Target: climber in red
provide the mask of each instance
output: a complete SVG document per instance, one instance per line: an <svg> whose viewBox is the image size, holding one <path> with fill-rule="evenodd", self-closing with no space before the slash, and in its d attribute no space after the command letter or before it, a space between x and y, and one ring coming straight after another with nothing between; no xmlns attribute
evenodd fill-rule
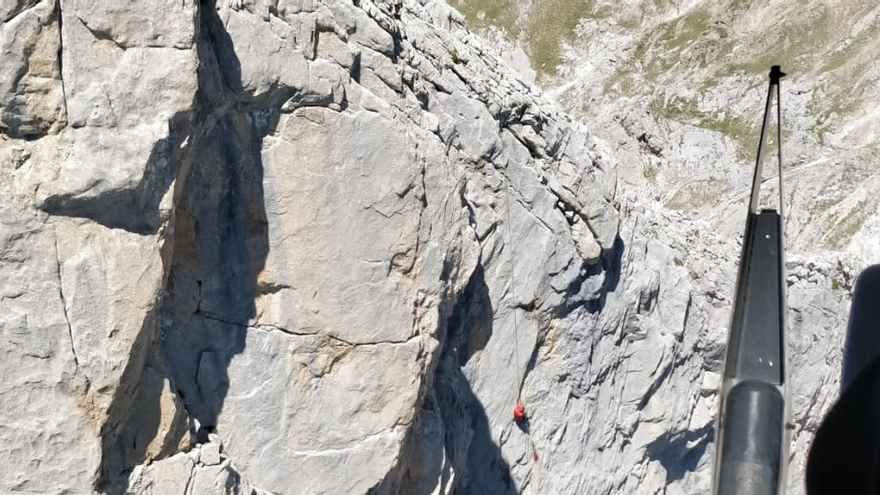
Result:
<svg viewBox="0 0 880 495"><path fill-rule="evenodd" d="M529 435L529 427L528 422L529 420L526 414L525 406L521 401L517 401L514 407L513 412L514 419L518 426L528 437L528 441L533 453L534 462L538 462L538 457L537 450L534 443Z"/></svg>

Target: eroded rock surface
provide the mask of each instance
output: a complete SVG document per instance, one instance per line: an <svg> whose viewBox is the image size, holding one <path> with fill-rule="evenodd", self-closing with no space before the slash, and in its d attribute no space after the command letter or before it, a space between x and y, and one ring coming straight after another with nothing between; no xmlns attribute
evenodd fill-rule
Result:
<svg viewBox="0 0 880 495"><path fill-rule="evenodd" d="M494 50L465 29L459 14L440 1L234 1L114 5L80 1L19 2L1 7L3 54L0 105L0 326L4 342L0 364L0 493L256 494L655 493L670 490L705 492L718 378L735 269L736 242L703 223L644 204L638 191L618 188L610 146L549 104L508 68ZM840 267L793 259L790 263L796 369L814 369L794 395L811 412L798 414L797 451L802 453L834 386L811 377L831 375L836 362L824 359L845 314L846 291L829 293L824 284ZM526 403L532 420L518 428L510 410L519 397Z"/></svg>
<svg viewBox="0 0 880 495"><path fill-rule="evenodd" d="M469 350L484 371L467 407L487 407L485 419L502 425L533 352L541 321L571 304L572 294L584 301L598 294L579 290L584 278L604 278L603 260L613 257L617 212L591 161L589 134L537 99L531 88L509 76L497 57L483 53L446 5L320 3L180 3L119 7L86 2L40 2L12 8L3 26L13 82L4 100L3 262L5 271L3 325L9 343L5 365L9 468L3 489L27 493L172 490L193 467L177 453L213 430L224 435L224 451L254 484L276 492L345 493L398 490L414 476L403 448L429 450L448 467L465 472L464 462L421 440L414 425L426 404L439 402L433 385L449 334L461 335L466 322L459 296L478 293L489 304L481 311L487 327ZM35 445L42 445L40 470L19 471ZM435 30L434 23L458 26L453 35ZM60 94L59 104L33 93ZM522 321L511 332L513 313Z"/></svg>

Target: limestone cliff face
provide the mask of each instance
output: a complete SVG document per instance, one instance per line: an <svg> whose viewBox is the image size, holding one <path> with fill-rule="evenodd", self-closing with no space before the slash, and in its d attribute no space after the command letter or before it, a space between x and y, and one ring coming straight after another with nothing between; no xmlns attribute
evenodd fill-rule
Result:
<svg viewBox="0 0 880 495"><path fill-rule="evenodd" d="M449 0L466 15L469 27L504 44L521 46L530 57L544 92L608 143L616 166L618 201L634 206L622 210L622 234L635 272L621 278L635 284L638 274L654 272L660 288L654 309L621 327L647 329L684 327L685 341L694 329L706 333L694 359L676 359L644 408L664 407L663 416L631 415L623 424L624 440L616 449L626 453L625 461L611 460L605 448L594 464L626 467L619 473L602 476L591 488L600 493L609 487L637 486L625 477L639 479L639 493L706 493L711 446L705 436L705 414L714 411L714 383L721 366L713 349L725 340L732 284L744 217L770 64L780 64L789 75L782 81L786 233L794 445L787 493L803 493L803 460L815 428L835 396L843 332L852 277L867 264L877 262L877 190L880 178L876 166L878 65L872 61L880 31L880 9L875 2L851 1L754 3L735 0L678 2L645 0L609 1L538 0L519 2ZM705 383L703 406L679 408L672 405L696 394L692 382ZM776 163L767 163L765 186L775 195ZM619 416L599 421L621 425ZM653 247L643 252L635 246L641 242ZM634 299L623 297L623 303L632 306ZM629 379L623 389L633 389Z"/></svg>
<svg viewBox="0 0 880 495"><path fill-rule="evenodd" d="M735 270L736 240L703 221L655 206L639 189L618 185L619 158L583 124L573 121L505 66L494 48L465 28L463 17L440 1L340 0L108 3L62 0L0 4L0 333L0 493L258 494L703 493L707 488L715 399ZM827 291L831 276L848 288L850 273L832 263L790 259L796 413L796 473L810 436L833 393L839 336L846 310L846 291ZM526 429L513 424L510 411L520 392L532 418Z"/></svg>
<svg viewBox="0 0 880 495"><path fill-rule="evenodd" d="M309 2L154 3L122 6L67 1L18 3L5 8L3 30L2 159L2 314L3 493L220 493L231 485L280 493L427 493L501 482L512 491L509 410L554 321L578 311L598 312L619 271L618 209L602 168L602 145L511 76L444 4Z"/></svg>

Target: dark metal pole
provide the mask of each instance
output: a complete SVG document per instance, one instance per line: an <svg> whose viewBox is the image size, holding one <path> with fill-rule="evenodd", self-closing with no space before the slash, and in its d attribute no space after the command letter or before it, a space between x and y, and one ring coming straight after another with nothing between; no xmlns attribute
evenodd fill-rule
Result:
<svg viewBox="0 0 880 495"><path fill-rule="evenodd" d="M779 82L783 74L777 65L770 70L770 83L758 150L740 261L736 292L720 396L719 413L716 431L716 451L713 492L717 495L780 495L784 492L788 445L787 360L785 346L786 296L785 292L782 191L781 117ZM777 99L777 143L779 147L779 204L777 209L758 209L766 138L774 95Z"/></svg>

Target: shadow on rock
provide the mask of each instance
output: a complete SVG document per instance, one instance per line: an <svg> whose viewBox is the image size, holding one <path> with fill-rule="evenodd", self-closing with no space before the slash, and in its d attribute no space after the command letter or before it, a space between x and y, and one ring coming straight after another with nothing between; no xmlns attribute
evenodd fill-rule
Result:
<svg viewBox="0 0 880 495"><path fill-rule="evenodd" d="M657 438L646 446L647 456L651 459L659 461L666 471L666 481L667 485L684 477L686 473L695 471L700 461L703 457L709 444L714 437L714 423L711 422L698 430L674 432L668 431ZM687 447L694 442L698 442L692 447Z"/></svg>
<svg viewBox="0 0 880 495"><path fill-rule="evenodd" d="M608 294L615 291L620 281L625 245L622 239L617 235L611 247L603 250L598 263L590 264L584 263L580 276L573 280L566 290L563 304L558 308L557 318L563 318L582 306L590 313L594 314L602 311L605 307Z"/></svg>
<svg viewBox="0 0 880 495"><path fill-rule="evenodd" d="M240 64L212 1L200 3L201 34L196 43L201 63L198 74L199 87L189 135L173 142L187 143L175 164L177 177L173 226L173 253L163 253L170 266L165 296L160 311L151 311L132 349L131 356L102 431L102 462L95 487L110 495L124 494L134 465L172 455L188 445L187 433L196 434L196 441L203 441L216 426L229 386L228 367L233 357L244 350L248 321L256 315L257 275L263 270L268 252L268 224L264 205L262 150L263 139L274 131L279 119L279 111L256 104L246 107L233 104L241 98ZM154 231L149 216L133 230Z"/></svg>
<svg viewBox="0 0 880 495"><path fill-rule="evenodd" d="M444 444L447 460L441 477L442 493L451 479L450 467L455 471L453 493L459 495L482 494L513 494L517 492L510 471L510 467L503 457L500 448L492 437L489 421L484 408L475 395L462 369L474 354L485 346L492 334L493 312L483 269L479 264L458 302L449 321L446 340L435 375L434 390L444 424Z"/></svg>
<svg viewBox="0 0 880 495"><path fill-rule="evenodd" d="M445 427L444 439L447 463L440 479L444 490L451 480L450 466L455 472L453 494L460 495L496 494L501 495L517 493L508 462L503 458L500 448L492 436L488 418L482 405L474 394L460 367L447 357L441 363L437 371L435 389Z"/></svg>
<svg viewBox="0 0 880 495"><path fill-rule="evenodd" d="M229 114L222 117L201 143L203 152L197 157L180 203L176 236L185 240L175 244L174 260L169 277L168 298L162 320L168 325L163 328L162 354L177 393L183 401L191 418L197 420L207 432L215 427L229 386L227 368L233 356L244 351L248 321L256 315L257 277L263 268L268 251L268 227L263 203L261 150L261 139L270 132L275 120L264 114Z"/></svg>
<svg viewBox="0 0 880 495"><path fill-rule="evenodd" d="M403 449L398 466L380 483L370 491L368 495L388 495L402 493L417 495L450 492L459 495L484 494L511 495L517 493L508 463L504 460L499 446L492 437L489 420L483 406L475 395L464 373L464 367L471 358L485 347L492 335L493 310L482 266L477 266L447 322L443 346L429 391Z"/></svg>
<svg viewBox="0 0 880 495"><path fill-rule="evenodd" d="M112 189L93 196L86 197L67 194L49 196L39 208L51 215L86 218L111 229L121 229L132 233L144 235L155 235L166 220L160 210L160 203L180 171L171 164L182 162L181 150L187 137L193 132L188 122L189 112L183 112L174 116L169 124L169 135L155 144L144 168L143 174L139 182L131 188Z"/></svg>
<svg viewBox="0 0 880 495"><path fill-rule="evenodd" d="M523 433L530 436L530 430L531 426L529 417L525 417L521 419L514 422L518 429Z"/></svg>
<svg viewBox="0 0 880 495"><path fill-rule="evenodd" d="M586 309L591 313L596 313L600 312L604 309L608 294L616 290L620 280L622 265L622 259L625 249L624 241L617 235L611 248L603 251L601 257L601 262L594 266L596 276L601 273L604 277L600 289L586 301ZM591 276L594 271L588 270L587 277Z"/></svg>

